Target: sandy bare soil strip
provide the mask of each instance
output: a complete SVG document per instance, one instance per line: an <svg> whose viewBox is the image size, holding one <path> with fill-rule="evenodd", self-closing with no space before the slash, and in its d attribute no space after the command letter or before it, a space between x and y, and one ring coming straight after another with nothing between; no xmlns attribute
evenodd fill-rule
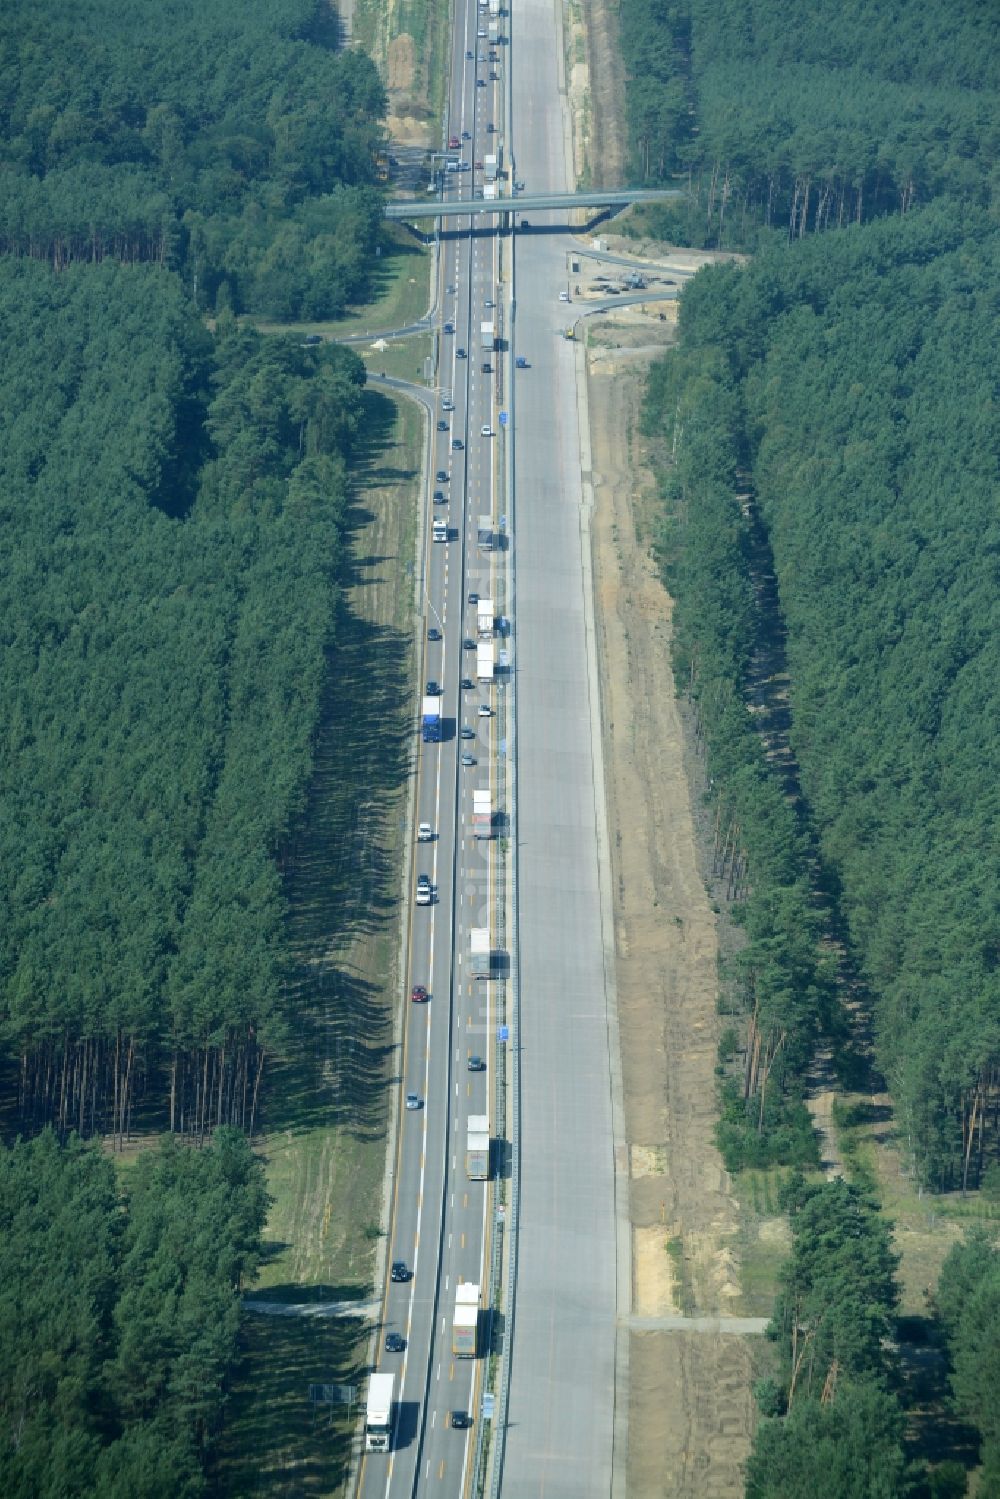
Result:
<svg viewBox="0 0 1000 1499"><path fill-rule="evenodd" d="M753 1415L751 1351L743 1336L760 1330L759 1319L741 1319L723 1332L719 1326L740 1294L739 1210L712 1135L717 1113L715 1067L719 1034L716 921L699 871L682 730L669 660L671 602L657 576L647 542L636 540L637 498L649 481L634 434L644 371L670 327L631 319L591 330L588 370L596 511L593 532L610 828L615 886L616 971L631 1185L634 1320L631 1339L628 1492L640 1496L739 1496L742 1492L741 1466L749 1449Z"/></svg>
<svg viewBox="0 0 1000 1499"><path fill-rule="evenodd" d="M631 1378L634 1391L642 1391L639 1401L634 1394L630 1425L628 1493L639 1499L651 1499L655 1496L695 1496L699 1499L730 1499L743 1493L741 1464L747 1450L745 1415L746 1393L753 1376L749 1343L741 1338L714 1336L705 1332L635 1333L631 1340Z"/></svg>

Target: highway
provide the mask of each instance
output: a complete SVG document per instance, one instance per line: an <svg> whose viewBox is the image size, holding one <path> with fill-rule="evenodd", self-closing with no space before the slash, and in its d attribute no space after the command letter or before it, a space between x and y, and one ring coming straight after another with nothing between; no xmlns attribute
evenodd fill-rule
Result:
<svg viewBox="0 0 1000 1499"><path fill-rule="evenodd" d="M518 374L513 414L515 430L516 557L519 959L521 996L521 1198L517 1294L503 1491L575 1499L610 1494L615 1407L616 1213L607 980L611 935L599 855L604 819L597 685L587 647L589 608L589 544L583 529L585 498L581 469L589 449L578 418L576 344L560 337L576 309L559 301L573 292L567 257L577 249L570 234L535 233L560 219L532 215L532 233L516 235L515 349L532 367ZM567 190L566 111L558 12L547 0L523 0L511 6L514 148L517 177L538 193Z"/></svg>
<svg viewBox="0 0 1000 1499"><path fill-rule="evenodd" d="M363 1455L359 1490L367 1496L466 1492L475 1445L484 1359L455 1359L451 1352L451 1325L456 1283L483 1281L483 1254L493 1187L465 1179L466 1124L470 1114L493 1114L492 985L469 976L469 932L474 927L493 926L495 842L472 837L472 791L497 784L497 686L461 688L463 678L476 682L476 655L462 645L476 636L476 612L467 595L492 593L492 556L477 545L477 518L502 513L495 489L494 437L481 435L483 426L498 430L494 377L496 354L479 349L481 322L501 315L484 304L498 300L495 238L474 236L468 219L440 246L440 321L455 330L444 334L431 428L429 491L443 490L447 504L426 503L422 682L438 685L444 733L440 744L417 742L416 819L435 830L432 842L415 843L410 901L418 875L429 876L436 894L431 906L413 906L405 996L418 984L430 992L426 1003L407 1002L401 1075L398 1151L393 1180L392 1236L387 1259L406 1263L411 1279L387 1284L376 1368L396 1375L398 1408L391 1452ZM473 59L488 43L477 35L477 8L467 3L456 12L448 133L460 137L469 164L491 149L486 126L500 119L500 83ZM432 517L446 517L451 538L445 543L429 538ZM398 1354L384 1349L388 1332L401 1335L407 1346ZM475 1415L468 1430L451 1427L453 1411ZM470 1054L484 1058L485 1071L469 1071ZM446 178L452 193L472 172ZM416 1093L422 1106L407 1110L402 1099ZM475 758L472 767L460 764L463 751ZM430 628L441 633L440 642L426 639Z"/></svg>
<svg viewBox="0 0 1000 1499"><path fill-rule="evenodd" d="M416 819L433 827L434 841L415 843L410 900L419 874L428 875L436 895L430 906L413 906L405 992L424 984L430 999L406 1005L389 1262L404 1261L411 1279L387 1282L376 1369L396 1374L398 1407L391 1452L363 1455L359 1491L371 1495L470 1494L486 1359L456 1360L450 1351L455 1285L485 1280L497 1185L467 1181L464 1160L467 1117L489 1112L494 1137L506 1131L493 1106L498 986L469 976L469 931L492 924L498 898L497 843L472 837L472 790L512 786L518 807L514 861L521 1003L516 1055L522 1095L520 1236L503 1492L584 1497L610 1493L614 1420L617 1245L612 1099L606 976L609 931L602 878L603 795L597 693L588 646L587 573L575 345L561 337L575 310L563 304L571 237L551 232L566 215L542 211L529 231L503 240L461 217L440 241L441 359L432 410L429 491L443 490L447 504L426 503L422 678L441 687L442 742L417 745ZM445 137L456 137L469 164L500 148L508 167L541 195L567 189L558 12L541 0L525 0L500 24L514 35L490 62L485 11L467 0L457 7ZM496 596L498 567L504 568L513 636L500 642L516 676L517 722L508 713L516 684L463 690L461 679L475 679L475 612L468 595ZM477 516L505 517L505 551L484 553L477 544ZM482 174L472 171L445 175L445 198L470 197ZM509 512L499 487L501 445L514 460L514 503ZM496 321L503 352L480 349L480 324ZM430 540L431 519L447 515L449 542ZM499 425L502 391L512 394L513 429ZM406 1340L399 1353L384 1349L390 1332ZM455 1411L471 1415L469 1428L452 1427ZM486 1071L469 1071L471 1054L485 1058ZM504 119L509 84L514 118Z"/></svg>

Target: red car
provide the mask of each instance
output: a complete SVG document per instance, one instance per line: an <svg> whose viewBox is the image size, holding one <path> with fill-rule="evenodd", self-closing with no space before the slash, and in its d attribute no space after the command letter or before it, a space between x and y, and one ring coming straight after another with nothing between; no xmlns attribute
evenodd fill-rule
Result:
<svg viewBox="0 0 1000 1499"><path fill-rule="evenodd" d="M458 136L453 135L449 139L448 144L448 148L453 150L460 149L461 143Z"/></svg>
<svg viewBox="0 0 1000 1499"><path fill-rule="evenodd" d="M416 985L412 987L411 996L411 1002L416 1003L424 1003L428 1001L428 992L424 986L420 985Z"/></svg>

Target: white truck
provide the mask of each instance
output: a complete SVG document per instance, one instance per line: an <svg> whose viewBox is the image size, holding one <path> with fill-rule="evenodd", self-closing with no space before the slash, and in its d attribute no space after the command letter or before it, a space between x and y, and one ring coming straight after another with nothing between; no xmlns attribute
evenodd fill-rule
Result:
<svg viewBox="0 0 1000 1499"><path fill-rule="evenodd" d="M365 1426L365 1450L387 1452L391 1444L394 1387L394 1375L390 1373L375 1373L370 1376L367 1395Z"/></svg>
<svg viewBox="0 0 1000 1499"><path fill-rule="evenodd" d="M491 793L488 788L473 790L473 834L475 838L492 838L493 817Z"/></svg>
<svg viewBox="0 0 1000 1499"><path fill-rule="evenodd" d="M466 1282L456 1285L453 1325L452 1352L455 1357L476 1357L478 1350L478 1331L480 1288L478 1284Z"/></svg>
<svg viewBox="0 0 1000 1499"><path fill-rule="evenodd" d="M448 522L441 517L435 517L432 522L432 542L448 542Z"/></svg>
<svg viewBox="0 0 1000 1499"><path fill-rule="evenodd" d="M483 163L483 169L484 183L496 182L498 175L498 158L496 154L484 154Z"/></svg>
<svg viewBox="0 0 1000 1499"><path fill-rule="evenodd" d="M488 24L488 39L491 46L497 45L499 41L499 21L491 19Z"/></svg>
<svg viewBox="0 0 1000 1499"><path fill-rule="evenodd" d="M498 197L497 182L486 182L483 186L483 201L495 201Z"/></svg>
<svg viewBox="0 0 1000 1499"><path fill-rule="evenodd" d="M490 1173L490 1140L488 1115L478 1116L469 1115L468 1122L466 1164L467 1177L471 1180L488 1180Z"/></svg>
<svg viewBox="0 0 1000 1499"><path fill-rule="evenodd" d="M492 640L477 643L477 680L481 683L492 683L494 676L494 648Z"/></svg>
<svg viewBox="0 0 1000 1499"><path fill-rule="evenodd" d="M491 18L498 19L500 15L500 0L489 0L489 14Z"/></svg>
<svg viewBox="0 0 1000 1499"><path fill-rule="evenodd" d="M480 345L483 350L493 351L495 347L496 334L494 322L491 320L481 322L481 328Z"/></svg>
<svg viewBox="0 0 1000 1499"><path fill-rule="evenodd" d="M495 623L495 615L494 600L487 598L479 598L477 605L477 634L480 641L489 640L493 638Z"/></svg>
<svg viewBox="0 0 1000 1499"><path fill-rule="evenodd" d="M477 979L489 979L491 974L492 960L492 953L490 939L490 933L488 928L475 928L470 930L470 966L473 977Z"/></svg>

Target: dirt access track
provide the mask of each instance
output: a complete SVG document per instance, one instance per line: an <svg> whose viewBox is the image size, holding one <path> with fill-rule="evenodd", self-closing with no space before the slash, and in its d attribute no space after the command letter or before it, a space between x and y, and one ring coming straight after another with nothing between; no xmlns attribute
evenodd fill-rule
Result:
<svg viewBox="0 0 1000 1499"><path fill-rule="evenodd" d="M659 307L647 315L631 309L583 325L595 503L591 531L615 906L616 975L630 1177L633 1325L629 1342L628 1495L734 1499L743 1493L742 1469L752 1434L753 1339L741 1333L740 1212L714 1141L717 1048L719 1036L716 920L699 870L694 812L681 720L670 663L671 605L650 555L653 486L637 431L645 371L673 340L676 307L660 322ZM679 266L677 253L663 256L663 269ZM639 247L625 240L613 246L621 254Z"/></svg>

